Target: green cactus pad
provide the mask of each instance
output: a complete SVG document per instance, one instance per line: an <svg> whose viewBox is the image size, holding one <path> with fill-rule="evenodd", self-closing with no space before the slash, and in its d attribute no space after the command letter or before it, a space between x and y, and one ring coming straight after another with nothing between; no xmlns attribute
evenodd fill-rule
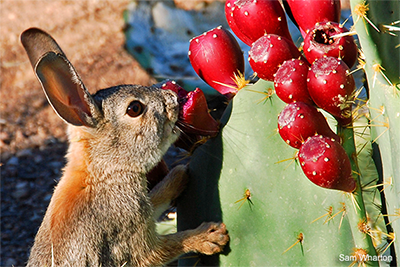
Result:
<svg viewBox="0 0 400 267"><path fill-rule="evenodd" d="M266 100L268 89L273 88L273 84L261 80L254 85L247 86L238 93L231 103L223 119L226 123L219 136L197 149L193 155L189 169L191 178L188 188L180 200L178 206L178 230L194 228L204 221L223 221L227 226L231 240L223 255L210 257L197 255L183 257L180 261L181 266L218 265L218 259L221 266L348 266L353 262L341 261L352 255L356 246L353 239L350 225L346 214L353 211L354 206L347 204L345 215L343 211L343 203L350 203L348 194L339 191L320 188L309 181L302 172L300 166L292 160L297 151L286 144L277 133L277 116L285 104L274 95ZM337 215L325 223L329 208L332 208L331 215ZM299 242L286 252L298 240L299 234L303 234L303 241ZM252 196L249 201L244 195L248 188Z"/></svg>

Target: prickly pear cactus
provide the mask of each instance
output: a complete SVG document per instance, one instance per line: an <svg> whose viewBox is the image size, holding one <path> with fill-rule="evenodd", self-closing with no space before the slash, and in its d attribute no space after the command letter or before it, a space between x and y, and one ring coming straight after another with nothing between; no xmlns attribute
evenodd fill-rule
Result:
<svg viewBox="0 0 400 267"><path fill-rule="evenodd" d="M228 84L230 94L220 91L231 101L223 117L220 134L195 149L189 168L190 180L188 188L178 202L178 230L195 228L205 221L223 221L227 226L231 240L221 255L208 256L195 254L180 257L179 266L378 266L394 265L399 262L400 246L400 202L400 92L399 79L400 41L399 34L400 14L399 1L372 1L350 0L354 24L346 38L352 39L350 35L357 33L360 47L360 65L366 73L369 100L353 109L353 122L349 116L338 122L342 113L334 115L336 119L324 112L332 128L342 140L341 144L350 160L352 176L356 182L347 192L322 188L311 182L302 171L301 157L297 155L298 150L290 147L279 136L277 126L278 115L285 105L274 93L273 83L260 80L255 84L239 86L243 70L234 77L237 85ZM250 6L255 9L257 1L242 1L228 0L225 7L228 23L238 38L244 33L246 38L259 30L261 23L252 23L265 20L256 9L243 12L244 16L240 17L238 6ZM330 42L322 42L323 45L331 44L338 49L341 57L345 61L342 44L334 40L339 37L327 30L323 35ZM288 1L291 11L306 14L303 1L301 7L296 7L296 1ZM315 3L340 10L339 1L321 1ZM214 32L206 38L218 45L225 45L219 35ZM274 3L270 12L282 12L280 5ZM225 86L231 78L228 73L226 79L218 84ZM281 56L283 50L273 45L275 53ZM305 37L314 31L301 30ZM216 71L222 68L221 64L213 66ZM227 55L222 57L230 59L238 55ZM280 36L270 36L277 39L282 45ZM328 22L328 28L338 24ZM201 38L193 38L194 42L199 43ZM280 15L278 21L286 23ZM307 58L311 66L315 61ZM205 50L203 42L198 46ZM317 34L312 39L322 33L316 29ZM298 58L298 54L287 56ZM240 20L232 19L235 14ZM261 69L257 77L262 77ZM310 82L306 88L310 92ZM349 99L354 95L349 92ZM310 20L312 26L316 21ZM269 71L273 68L262 68ZM221 51L229 51L223 47Z"/></svg>
<svg viewBox="0 0 400 267"><path fill-rule="evenodd" d="M362 66L366 74L370 97L367 105L369 109L372 141L377 146L382 166L381 180L386 204L386 212L382 215L387 218L389 225L388 242L393 242L397 257L397 263L400 263L400 219L400 105L399 69L400 51L400 40L399 33L400 5L399 1L368 1L352 0L351 3L355 27L364 56Z"/></svg>
<svg viewBox="0 0 400 267"><path fill-rule="evenodd" d="M273 84L260 80L257 84L245 87L235 96L222 121L226 123L218 137L211 140L195 151L190 166L191 181L178 206L178 229L194 228L204 221L223 221L229 226L230 244L223 255L210 257L198 255L188 255L180 260L180 266L215 265L219 263L223 266L278 266L282 265L325 266L348 265L358 260L349 256L354 256L358 248L362 248L371 256L376 255L370 236L359 232L360 222L367 221L362 201L353 199L355 194L320 188L309 181L302 172L300 166L293 160L296 150L287 146L277 134L277 116L285 104L274 95L270 96ZM372 163L372 176L377 175ZM371 261L371 266L378 263Z"/></svg>

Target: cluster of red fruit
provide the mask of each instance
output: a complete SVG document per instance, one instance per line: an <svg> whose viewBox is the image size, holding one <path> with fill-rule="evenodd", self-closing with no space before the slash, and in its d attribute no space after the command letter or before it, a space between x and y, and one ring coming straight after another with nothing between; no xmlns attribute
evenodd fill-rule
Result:
<svg viewBox="0 0 400 267"><path fill-rule="evenodd" d="M303 56L292 40L287 25L285 12L278 0L226 0L225 12L228 23L235 35L250 47L248 59L251 67L258 77L265 80L274 81L275 92L287 105L278 117L278 130L283 140L293 147L300 149L298 155L301 166L307 177L316 184L323 187L351 192L355 189L356 184L353 178L349 159L340 143L340 139L329 127L324 116L315 107L323 109L333 115L341 126L351 125L351 110L353 93L355 86L354 80L349 71L357 59L357 47L352 36L347 34L348 30L339 24L340 14L340 0L284 0L285 7L304 37ZM233 34L221 27L217 27L191 40L188 54L192 65L198 75L211 86L229 98L233 97L240 88L240 81L244 80L244 56Z"/></svg>

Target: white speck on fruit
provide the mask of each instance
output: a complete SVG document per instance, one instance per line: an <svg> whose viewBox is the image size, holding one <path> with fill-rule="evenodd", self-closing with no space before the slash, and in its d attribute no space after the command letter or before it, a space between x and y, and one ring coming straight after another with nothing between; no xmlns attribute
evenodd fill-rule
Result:
<svg viewBox="0 0 400 267"><path fill-rule="evenodd" d="M300 107L297 107L296 110L300 110Z"/></svg>
<svg viewBox="0 0 400 267"><path fill-rule="evenodd" d="M326 144L326 148L330 148L330 145L328 144Z"/></svg>
<svg viewBox="0 0 400 267"><path fill-rule="evenodd" d="M291 127L291 125L288 125L287 128L290 129Z"/></svg>
<svg viewBox="0 0 400 267"><path fill-rule="evenodd" d="M177 82L173 80L173 81L170 82L175 85L176 83Z"/></svg>
<svg viewBox="0 0 400 267"><path fill-rule="evenodd" d="M339 50L343 50L344 49L342 45L339 45L338 49L339 47Z"/></svg>
<svg viewBox="0 0 400 267"><path fill-rule="evenodd" d="M273 46L273 44L270 44L271 49Z"/></svg>
<svg viewBox="0 0 400 267"><path fill-rule="evenodd" d="M292 99L293 97L291 93L288 97L290 98L288 99Z"/></svg>
<svg viewBox="0 0 400 267"><path fill-rule="evenodd" d="M266 60L262 62L265 64L268 62Z"/></svg>
<svg viewBox="0 0 400 267"><path fill-rule="evenodd" d="M323 84L327 84L327 80L323 80Z"/></svg>
<svg viewBox="0 0 400 267"><path fill-rule="evenodd" d="M299 116L302 120L304 117L304 115L302 114Z"/></svg>
<svg viewBox="0 0 400 267"><path fill-rule="evenodd" d="M282 21L282 18L280 17L278 17L278 21Z"/></svg>
<svg viewBox="0 0 400 267"><path fill-rule="evenodd" d="M324 160L326 162L330 161L329 160L329 158L325 157Z"/></svg>
<svg viewBox="0 0 400 267"><path fill-rule="evenodd" d="M302 162L301 165L304 166L305 166L305 162Z"/></svg>
<svg viewBox="0 0 400 267"><path fill-rule="evenodd" d="M192 55L191 54L191 51L188 51L188 56Z"/></svg>
<svg viewBox="0 0 400 267"><path fill-rule="evenodd" d="M308 48L307 51L310 52L311 52L311 48Z"/></svg>
<svg viewBox="0 0 400 267"><path fill-rule="evenodd" d="M290 140L286 140L286 143L289 144L290 144Z"/></svg>
<svg viewBox="0 0 400 267"><path fill-rule="evenodd" d="M231 3L227 3L227 7L231 7Z"/></svg>
<svg viewBox="0 0 400 267"><path fill-rule="evenodd" d="M313 171L312 174L315 175L317 174L316 171Z"/></svg>
<svg viewBox="0 0 400 267"><path fill-rule="evenodd" d="M291 83L294 81L291 79L290 78L288 82Z"/></svg>
<svg viewBox="0 0 400 267"><path fill-rule="evenodd" d="M217 38L219 36L217 34L213 34L213 38Z"/></svg>
<svg viewBox="0 0 400 267"><path fill-rule="evenodd" d="M249 14L248 11L245 11L244 14L246 16L250 15Z"/></svg>
<svg viewBox="0 0 400 267"><path fill-rule="evenodd" d="M292 71L295 72L296 70L296 68L293 68Z"/></svg>
<svg viewBox="0 0 400 267"><path fill-rule="evenodd" d="M195 39L196 43L199 43L199 39Z"/></svg>
<svg viewBox="0 0 400 267"><path fill-rule="evenodd" d="M282 40L282 38L280 36L276 39L281 40Z"/></svg>
<svg viewBox="0 0 400 267"><path fill-rule="evenodd" d="M330 25L331 25L331 23L329 21L325 24Z"/></svg>
<svg viewBox="0 0 400 267"><path fill-rule="evenodd" d="M307 78L307 82L310 82L310 78Z"/></svg>
<svg viewBox="0 0 400 267"><path fill-rule="evenodd" d="M167 86L166 85L165 82L162 86L163 87Z"/></svg>
<svg viewBox="0 0 400 267"><path fill-rule="evenodd" d="M336 69L332 70L332 73L336 74L338 72L335 70Z"/></svg>
<svg viewBox="0 0 400 267"><path fill-rule="evenodd" d="M342 89L344 89L345 85L344 87L344 84L341 84L339 87Z"/></svg>

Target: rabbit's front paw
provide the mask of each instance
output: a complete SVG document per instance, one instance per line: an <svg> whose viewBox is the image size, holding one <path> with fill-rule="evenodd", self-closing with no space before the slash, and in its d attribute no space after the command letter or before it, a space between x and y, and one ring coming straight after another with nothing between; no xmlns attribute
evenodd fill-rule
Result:
<svg viewBox="0 0 400 267"><path fill-rule="evenodd" d="M223 223L219 223L209 222L201 224L198 228L194 230L199 233L193 237L193 241L192 245L194 246L194 250L198 252L203 254L210 255L221 252L229 240L229 236L226 229L226 225Z"/></svg>

